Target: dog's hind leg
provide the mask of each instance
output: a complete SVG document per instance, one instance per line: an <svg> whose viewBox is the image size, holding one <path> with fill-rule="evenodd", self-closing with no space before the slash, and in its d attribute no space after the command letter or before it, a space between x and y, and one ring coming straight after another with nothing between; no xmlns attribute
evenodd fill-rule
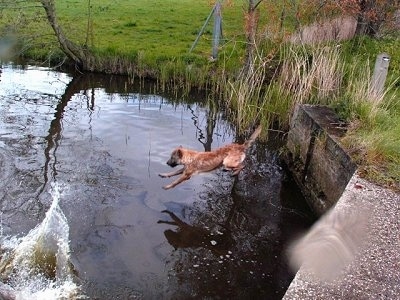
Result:
<svg viewBox="0 0 400 300"><path fill-rule="evenodd" d="M172 172L166 173L160 173L159 176L163 178L166 178L178 175L183 173L184 169L184 167L182 168Z"/></svg>
<svg viewBox="0 0 400 300"><path fill-rule="evenodd" d="M239 164L238 166L232 169L233 171L232 176L234 176L238 175L243 168L244 168L243 164Z"/></svg>
<svg viewBox="0 0 400 300"><path fill-rule="evenodd" d="M223 163L224 169L233 171L232 176L234 176L238 175L240 171L244 168L243 162L245 158L245 154L243 153L233 153L235 154L228 155L223 161Z"/></svg>
<svg viewBox="0 0 400 300"><path fill-rule="evenodd" d="M181 176L170 184L163 187L163 189L165 189L166 190L174 187L180 183L189 179L190 179L191 175L192 174L183 173Z"/></svg>

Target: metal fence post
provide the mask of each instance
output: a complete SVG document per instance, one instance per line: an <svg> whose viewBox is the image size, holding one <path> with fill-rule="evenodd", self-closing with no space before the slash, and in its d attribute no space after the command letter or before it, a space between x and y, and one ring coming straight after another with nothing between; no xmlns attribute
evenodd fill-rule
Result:
<svg viewBox="0 0 400 300"><path fill-rule="evenodd" d="M219 0L215 5L214 16L213 39L212 52L212 59L217 59L218 55L218 48L222 31L222 27L221 4Z"/></svg>
<svg viewBox="0 0 400 300"><path fill-rule="evenodd" d="M197 44L199 39L203 33L211 17L214 13L216 6L217 5L214 5L209 15L203 25L195 40L192 45L189 51L190 53L194 49Z"/></svg>

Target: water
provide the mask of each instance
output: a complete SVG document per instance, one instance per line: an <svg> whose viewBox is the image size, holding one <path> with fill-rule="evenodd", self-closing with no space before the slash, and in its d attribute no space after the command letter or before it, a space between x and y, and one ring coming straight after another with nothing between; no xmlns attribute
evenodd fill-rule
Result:
<svg viewBox="0 0 400 300"><path fill-rule="evenodd" d="M136 83L131 85L125 77L71 74L30 66L22 68L3 64L0 75L0 171L1 246L2 254L0 294L8 288L21 299L80 299L185 299L189 298L238 299L249 297L257 299L280 299L293 277L287 266L286 251L288 241L298 232L310 226L314 219L295 185L280 163L277 152L282 141L278 135L266 143L257 142L249 152L245 168L237 179L220 170L197 176L168 191L161 189L172 180L161 178L156 174L171 171L165 163L174 147L181 145L198 150L209 150L243 138L237 137L222 113L198 95L178 99L155 92L151 84Z"/></svg>

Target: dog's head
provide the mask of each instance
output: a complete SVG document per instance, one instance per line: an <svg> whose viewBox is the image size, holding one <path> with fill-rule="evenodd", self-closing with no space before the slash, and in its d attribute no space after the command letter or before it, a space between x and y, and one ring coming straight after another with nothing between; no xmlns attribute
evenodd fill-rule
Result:
<svg viewBox="0 0 400 300"><path fill-rule="evenodd" d="M167 165L171 166L169 167L174 167L178 165L182 164L181 161L183 154L181 148L182 147L179 147L172 152L171 156L167 162Z"/></svg>

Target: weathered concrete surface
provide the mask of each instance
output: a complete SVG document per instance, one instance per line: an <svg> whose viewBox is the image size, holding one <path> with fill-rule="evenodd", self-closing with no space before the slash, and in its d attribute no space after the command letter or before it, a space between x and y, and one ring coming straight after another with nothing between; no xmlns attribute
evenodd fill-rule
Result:
<svg viewBox="0 0 400 300"><path fill-rule="evenodd" d="M317 214L321 215L327 211L334 205L342 194L346 186L356 169L356 165L347 154L339 145L338 139L346 132L345 128L332 110L324 106L304 105L297 105L293 114L287 143L288 153L286 160L289 168L311 207Z"/></svg>
<svg viewBox="0 0 400 300"><path fill-rule="evenodd" d="M373 299L400 299L400 195L392 191L377 186L362 179L357 175L353 175L342 196L331 212L339 215L349 211L357 211L366 206L368 228L361 237L365 244L359 250L353 260L344 267L333 281L318 280L304 264L300 269L289 287L283 299L287 300L296 299ZM338 241L343 233L351 233L353 229L351 226L339 226L342 224L335 224L335 228L340 228L342 233L338 233ZM314 226L321 226L323 222L319 222ZM340 222L340 217L335 223ZM325 246L336 246L333 244Z"/></svg>
<svg viewBox="0 0 400 300"><path fill-rule="evenodd" d="M313 24L300 28L300 32L295 34L290 37L290 42L298 44L300 43L305 44L315 44L332 40L336 41L347 40L353 38L356 30L357 21L354 17L348 16L343 16L330 20L322 22L317 22Z"/></svg>

